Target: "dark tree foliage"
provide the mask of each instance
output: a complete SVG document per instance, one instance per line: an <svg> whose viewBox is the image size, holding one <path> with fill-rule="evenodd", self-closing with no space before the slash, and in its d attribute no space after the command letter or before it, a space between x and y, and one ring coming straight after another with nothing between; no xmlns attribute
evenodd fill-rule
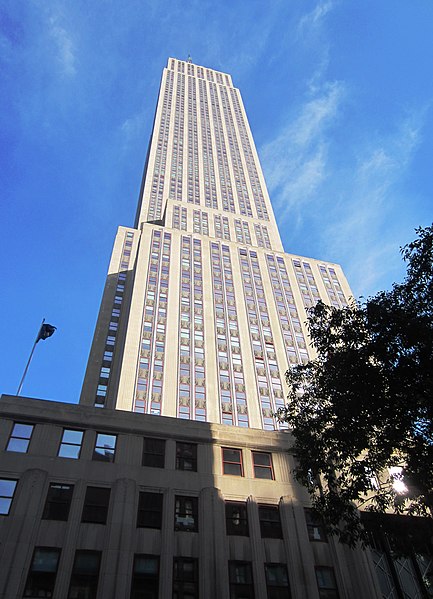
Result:
<svg viewBox="0 0 433 599"><path fill-rule="evenodd" d="M290 390L287 407L279 412L279 417L289 423L295 439L294 450L298 465L294 475L308 488L315 508L322 514L329 531L350 545L366 540L357 508L382 512L391 510L398 513L431 516L433 507L433 226L417 230L417 239L400 250L407 265L407 274L404 282L365 301L352 303L348 308L338 309L319 303L311 310L308 320L310 335L317 357L304 365L293 366L286 374Z"/></svg>

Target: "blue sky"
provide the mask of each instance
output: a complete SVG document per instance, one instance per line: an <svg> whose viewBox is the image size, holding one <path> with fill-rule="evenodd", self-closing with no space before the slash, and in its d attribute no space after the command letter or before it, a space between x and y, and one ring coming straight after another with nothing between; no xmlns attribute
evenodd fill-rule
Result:
<svg viewBox="0 0 433 599"><path fill-rule="evenodd" d="M42 317L59 328L54 337L39 344L22 394L71 402L78 400L114 236L119 224L132 226L162 69L169 56L186 59L190 52L194 62L231 73L236 86L241 89L286 250L341 263L356 296L368 296L402 278L404 271L398 248L413 238L415 226L432 224L433 200L433 3L429 0L372 0L297 0L165 1L3 0L0 10L0 153L3 290L1 297L3 336L0 370L1 392L14 394Z"/></svg>

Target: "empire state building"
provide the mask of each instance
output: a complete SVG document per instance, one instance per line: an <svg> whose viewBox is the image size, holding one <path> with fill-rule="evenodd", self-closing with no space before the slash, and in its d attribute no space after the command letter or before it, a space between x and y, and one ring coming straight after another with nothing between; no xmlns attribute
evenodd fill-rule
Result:
<svg viewBox="0 0 433 599"><path fill-rule="evenodd" d="M308 309L319 300L343 308L352 296L340 266L284 251L241 96L228 74L170 57L163 73L134 226L118 228L79 404L73 405L33 398L2 395L0 403L0 598L105 599L380 599L384 597L421 597L429 564L412 558L396 563L378 526L374 551L352 550L330 538L311 506L308 492L294 478L293 437L273 415L286 402L285 373L289 366L314 358L305 325Z"/></svg>
<svg viewBox="0 0 433 599"><path fill-rule="evenodd" d="M171 58L163 74L134 228L119 227L81 397L82 404L237 426L275 430L278 426L273 415L285 402L284 374L290 364L307 361L311 354L305 327L306 311L319 299L338 307L345 306L351 293L340 266L284 252L259 160L239 90L233 84L230 75Z"/></svg>

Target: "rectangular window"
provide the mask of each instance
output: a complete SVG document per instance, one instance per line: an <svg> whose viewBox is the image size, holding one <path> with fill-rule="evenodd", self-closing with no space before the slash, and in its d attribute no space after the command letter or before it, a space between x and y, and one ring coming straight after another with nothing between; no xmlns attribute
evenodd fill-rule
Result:
<svg viewBox="0 0 433 599"><path fill-rule="evenodd" d="M110 497L110 488L89 486L87 488L83 507L82 518L82 522L106 524Z"/></svg>
<svg viewBox="0 0 433 599"><path fill-rule="evenodd" d="M198 532L198 498L196 497L176 496L175 501L175 530L184 531L189 531Z"/></svg>
<svg viewBox="0 0 433 599"><path fill-rule="evenodd" d="M197 445L195 444L180 442L176 442L176 469L188 471L197 471Z"/></svg>
<svg viewBox="0 0 433 599"><path fill-rule="evenodd" d="M71 504L74 486L72 485L60 483L51 483L49 487L43 514L42 519L67 521Z"/></svg>
<svg viewBox="0 0 433 599"><path fill-rule="evenodd" d="M144 466L160 468L164 468L165 462L165 440L159 439L148 438L144 438L143 448L143 452L142 465Z"/></svg>
<svg viewBox="0 0 433 599"><path fill-rule="evenodd" d="M261 534L262 538L282 538L282 533L281 524L278 506L266 505L259 505L259 518L260 522Z"/></svg>
<svg viewBox="0 0 433 599"><path fill-rule="evenodd" d="M8 515L9 513L15 491L17 482L17 480L5 479L0 479L0 515Z"/></svg>
<svg viewBox="0 0 433 599"><path fill-rule="evenodd" d="M158 599L159 593L159 557L154 555L136 554L134 557L134 561L132 579L131 594L130 599Z"/></svg>
<svg viewBox="0 0 433 599"><path fill-rule="evenodd" d="M40 547L36 547L34 551L33 557L28 576L23 597L36 597L51 598L53 595L60 553L60 549L56 548Z"/></svg>
<svg viewBox="0 0 433 599"><path fill-rule="evenodd" d="M222 448L223 473L226 474L238 476L243 476L242 450L238 449L226 448Z"/></svg>
<svg viewBox="0 0 433 599"><path fill-rule="evenodd" d="M115 454L115 450L117 438L116 435L102 434L104 433L97 433L96 441L94 450L93 455L93 460L103 461L110 462L114 462Z"/></svg>
<svg viewBox="0 0 433 599"><path fill-rule="evenodd" d="M254 474L255 478L274 480L274 475L272 462L272 458L271 454L267 453L257 452L252 452L254 470Z"/></svg>
<svg viewBox="0 0 433 599"><path fill-rule="evenodd" d="M58 456L73 459L78 459L80 456L81 447L83 438L83 431L77 430L68 429L64 429L61 442L59 449Z"/></svg>
<svg viewBox="0 0 433 599"><path fill-rule="evenodd" d="M326 530L322 519L319 514L312 509L304 509L305 517L307 526L308 534L310 541L327 541Z"/></svg>
<svg viewBox="0 0 433 599"><path fill-rule="evenodd" d="M198 599L199 595L198 584L198 560L193 558L184 558L179 557L174 558L173 569L173 599Z"/></svg>
<svg viewBox="0 0 433 599"><path fill-rule="evenodd" d="M267 590L268 599L290 599L291 596L287 571L287 568L285 564L277 564L267 563L265 567Z"/></svg>
<svg viewBox="0 0 433 599"><path fill-rule="evenodd" d="M161 493L145 492L139 492L139 499L137 521L137 527L161 529L163 504L163 496Z"/></svg>
<svg viewBox="0 0 433 599"><path fill-rule="evenodd" d="M315 568L318 590L320 599L338 599L339 597L334 573L333 568L329 567L322 566L318 566Z"/></svg>
<svg viewBox="0 0 433 599"><path fill-rule="evenodd" d="M252 567L250 562L233 561L229 561L229 571L230 593L230 599L254 599L254 588L252 574Z"/></svg>
<svg viewBox="0 0 433 599"><path fill-rule="evenodd" d="M75 599L79 598L92 599L96 599L101 557L101 551L79 550L76 552L71 576L68 599Z"/></svg>
<svg viewBox="0 0 433 599"><path fill-rule="evenodd" d="M235 502L226 502L225 506L226 516L226 529L227 535L231 535L248 536L249 534L247 512L247 507L245 503Z"/></svg>
<svg viewBox="0 0 433 599"><path fill-rule="evenodd" d="M29 424L19 423L14 423L12 431L7 446L6 451L18 452L23 453L27 453L34 426Z"/></svg>

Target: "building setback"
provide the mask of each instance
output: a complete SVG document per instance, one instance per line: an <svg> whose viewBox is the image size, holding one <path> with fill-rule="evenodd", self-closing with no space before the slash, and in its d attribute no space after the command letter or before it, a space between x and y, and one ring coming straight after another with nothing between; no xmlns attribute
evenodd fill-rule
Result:
<svg viewBox="0 0 433 599"><path fill-rule="evenodd" d="M285 400L284 374L288 366L313 358L305 324L307 309L320 299L337 307L346 306L352 294L340 266L284 252L240 93L228 74L170 58L163 74L134 227L118 228L79 404L73 405L3 395L0 404L0 598L33 597L104 599L197 599L292 599L400 597L399 585L411 597L422 597L422 577L428 564L407 558L401 577L380 547L374 552L348 549L328 537L309 507L307 492L294 481L290 433L273 416ZM375 575L375 562L380 567L381 579Z"/></svg>

